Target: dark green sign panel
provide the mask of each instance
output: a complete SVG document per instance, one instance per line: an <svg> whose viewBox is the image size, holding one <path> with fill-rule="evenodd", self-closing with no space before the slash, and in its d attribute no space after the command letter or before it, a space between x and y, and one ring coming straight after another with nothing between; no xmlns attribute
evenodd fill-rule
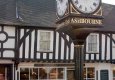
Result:
<svg viewBox="0 0 115 80"><path fill-rule="evenodd" d="M109 80L109 77L108 70L101 70L100 73L100 80Z"/></svg>

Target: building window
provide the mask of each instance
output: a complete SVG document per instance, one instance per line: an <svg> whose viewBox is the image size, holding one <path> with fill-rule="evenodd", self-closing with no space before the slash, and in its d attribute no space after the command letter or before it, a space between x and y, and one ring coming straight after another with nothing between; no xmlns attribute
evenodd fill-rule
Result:
<svg viewBox="0 0 115 80"><path fill-rule="evenodd" d="M74 73L75 73L74 69L68 69L67 72L67 80L75 80L75 78Z"/></svg>
<svg viewBox="0 0 115 80"><path fill-rule="evenodd" d="M86 67L88 68L84 68L84 80L95 80L95 68L93 67Z"/></svg>
<svg viewBox="0 0 115 80"><path fill-rule="evenodd" d="M21 68L20 71L20 80L29 80L29 69L27 68Z"/></svg>
<svg viewBox="0 0 115 80"><path fill-rule="evenodd" d="M97 54L98 50L98 35L96 34L90 34L87 39L87 52L96 52Z"/></svg>
<svg viewBox="0 0 115 80"><path fill-rule="evenodd" d="M40 31L39 34L39 51L52 51L52 50L53 46L52 48L53 42L53 33L50 31Z"/></svg>
<svg viewBox="0 0 115 80"><path fill-rule="evenodd" d="M113 70L113 80L115 80L115 70Z"/></svg>
<svg viewBox="0 0 115 80"><path fill-rule="evenodd" d="M62 67L58 68L47 67L43 67L41 68L20 68L20 80L66 80L66 68L60 68Z"/></svg>

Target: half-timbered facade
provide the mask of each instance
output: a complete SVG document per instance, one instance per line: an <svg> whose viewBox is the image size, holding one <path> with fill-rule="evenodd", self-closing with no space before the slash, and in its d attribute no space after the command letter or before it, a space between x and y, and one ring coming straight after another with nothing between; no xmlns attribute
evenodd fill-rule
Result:
<svg viewBox="0 0 115 80"><path fill-rule="evenodd" d="M56 17L55 12L55 0L33 0L35 1L29 0L6 0L6 2L3 1L5 0L1 0L0 3L0 11L1 9L0 16L0 76L1 80L4 76L5 80L51 80L49 79L56 80L74 80L74 64L75 60L74 59L76 55L74 50L74 46L73 42L69 36L62 32L58 32L56 31L55 22ZM114 15L115 6L110 5L106 4L103 4L104 10L107 8L108 12L104 12L104 16L106 16L105 25L106 27L92 33L88 36L85 45L84 54L85 52L84 60L85 58L84 71L84 80L114 80L115 78L115 39L114 24L111 24L111 21L107 20L107 19L114 20L115 20L114 16L110 17L112 15Z"/></svg>

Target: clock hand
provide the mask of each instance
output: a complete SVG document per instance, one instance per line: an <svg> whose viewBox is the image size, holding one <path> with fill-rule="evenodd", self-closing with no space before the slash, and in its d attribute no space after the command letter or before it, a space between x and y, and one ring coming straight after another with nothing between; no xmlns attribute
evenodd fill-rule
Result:
<svg viewBox="0 0 115 80"><path fill-rule="evenodd" d="M62 0L58 0L62 3L64 1Z"/></svg>

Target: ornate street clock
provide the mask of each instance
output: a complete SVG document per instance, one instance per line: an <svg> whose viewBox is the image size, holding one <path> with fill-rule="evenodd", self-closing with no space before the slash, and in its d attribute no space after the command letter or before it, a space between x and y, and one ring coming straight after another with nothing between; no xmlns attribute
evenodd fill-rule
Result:
<svg viewBox="0 0 115 80"><path fill-rule="evenodd" d="M57 23L57 28L58 32L62 32L70 36L74 44L75 55L76 55L74 59L75 59L75 80L81 80L85 79L83 77L83 69L84 61L83 44L84 44L87 37L90 33L94 31L99 29L99 28L103 26L102 7L101 9L101 0L56 0L57 2L57 20L56 25Z"/></svg>
<svg viewBox="0 0 115 80"><path fill-rule="evenodd" d="M78 38L79 33L81 36L81 33L86 32L88 33L98 28L98 29L103 26L103 20L102 11L101 0L56 0L57 6L57 21L56 19L57 29L58 31L62 31L66 33L71 36L72 34L72 37L74 33L74 39L77 35Z"/></svg>
<svg viewBox="0 0 115 80"><path fill-rule="evenodd" d="M79 33L81 38L81 34L84 33L83 35L86 34L87 31L88 34L92 31L96 29L98 29L102 27L103 25L102 7L102 5L101 7L102 1L100 0L56 0L57 6L57 20L56 18L57 29L58 31L62 31L71 36L71 38L79 37Z"/></svg>
<svg viewBox="0 0 115 80"><path fill-rule="evenodd" d="M57 4L57 24L66 25L64 24L69 24L69 22L74 22L70 24L82 25L80 26L86 25L90 26L94 25L94 26L98 25L102 25L102 19L103 19L102 15L101 0L56 0Z"/></svg>

